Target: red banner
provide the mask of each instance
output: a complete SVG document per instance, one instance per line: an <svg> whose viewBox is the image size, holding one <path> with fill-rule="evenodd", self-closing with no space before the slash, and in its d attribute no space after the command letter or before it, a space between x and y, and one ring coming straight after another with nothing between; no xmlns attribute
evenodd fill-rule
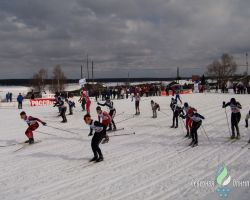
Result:
<svg viewBox="0 0 250 200"><path fill-rule="evenodd" d="M30 101L30 105L31 107L36 106L42 106L53 105L55 99L53 98L39 98L35 99L31 99Z"/></svg>
<svg viewBox="0 0 250 200"><path fill-rule="evenodd" d="M161 94L161 96L172 96L173 95L173 91L171 90L170 89L168 94L167 95L166 91L162 91ZM182 90L181 89L180 94L191 94L192 92L192 90L190 89L186 89L188 90Z"/></svg>

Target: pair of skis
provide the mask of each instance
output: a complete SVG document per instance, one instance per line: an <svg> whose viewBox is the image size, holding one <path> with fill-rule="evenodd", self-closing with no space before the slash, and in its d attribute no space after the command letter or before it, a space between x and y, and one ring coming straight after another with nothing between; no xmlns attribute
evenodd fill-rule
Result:
<svg viewBox="0 0 250 200"><path fill-rule="evenodd" d="M23 145L19 148L14 151L15 152L21 151L22 150L28 147L29 146L34 146L32 145L42 142L40 141L35 141L35 142L31 144L27 143L23 143Z"/></svg>
<svg viewBox="0 0 250 200"><path fill-rule="evenodd" d="M120 134L116 134L116 132L118 132L126 129L124 128L120 128L115 130L109 131L107 132L110 133L114 133L113 135L109 135L109 137L122 136L127 135L131 135L135 134L135 132Z"/></svg>
<svg viewBox="0 0 250 200"><path fill-rule="evenodd" d="M37 141L35 141L35 142L31 144L23 142L10 144L6 145L0 145L0 147L4 147L2 148L7 147L15 146L20 145L22 146L13 151L16 152L17 152L25 148L34 144L42 142L39 140Z"/></svg>
<svg viewBox="0 0 250 200"><path fill-rule="evenodd" d="M183 153L196 147L198 147L198 145L193 146L191 145L189 146L187 146L176 151L179 153Z"/></svg>

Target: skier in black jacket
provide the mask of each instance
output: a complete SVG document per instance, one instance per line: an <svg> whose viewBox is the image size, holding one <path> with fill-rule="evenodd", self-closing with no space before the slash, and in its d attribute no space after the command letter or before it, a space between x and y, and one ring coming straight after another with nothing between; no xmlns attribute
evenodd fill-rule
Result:
<svg viewBox="0 0 250 200"><path fill-rule="evenodd" d="M223 104L222 108L227 108L225 107L230 106L232 114L231 112L231 124L232 134L231 139L234 139L235 137L235 130L236 128L237 135L236 139L240 139L240 134L238 125L240 121L241 117L240 109L242 109L242 107L240 103L235 100L235 98L231 98L230 102L227 103L223 102Z"/></svg>
<svg viewBox="0 0 250 200"><path fill-rule="evenodd" d="M90 132L88 136L92 136L93 135L93 131L95 132L91 142L91 145L94 156L90 161L91 162L95 161L96 162L100 162L104 160L102 152L99 146L99 145L106 134L106 130L104 125L97 121L92 120L90 115L88 114L87 113L84 117L84 122L90 126Z"/></svg>
<svg viewBox="0 0 250 200"><path fill-rule="evenodd" d="M66 123L67 121L66 115L67 107L66 108L65 103L63 99L61 98L63 97L58 97L58 100L54 105L55 108L57 106L58 107L60 111L60 115L58 116L61 116L63 120L62 123Z"/></svg>
<svg viewBox="0 0 250 200"><path fill-rule="evenodd" d="M193 112L188 113L188 116L192 121L191 133L192 141L192 142L188 145L193 147L198 146L198 134L197 132L200 127L202 124L202 120L203 120L206 118L204 117L198 113L196 113L192 111ZM188 117L187 116L185 116L181 115L182 118Z"/></svg>
<svg viewBox="0 0 250 200"><path fill-rule="evenodd" d="M173 120L171 128L178 128L178 118L181 114L184 115L184 112L181 106L180 106L176 103L175 105L174 103L172 107L173 111Z"/></svg>

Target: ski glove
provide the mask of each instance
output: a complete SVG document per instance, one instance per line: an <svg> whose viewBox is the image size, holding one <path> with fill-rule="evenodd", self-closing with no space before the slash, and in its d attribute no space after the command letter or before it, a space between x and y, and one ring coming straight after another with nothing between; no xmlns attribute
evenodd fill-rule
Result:
<svg viewBox="0 0 250 200"><path fill-rule="evenodd" d="M47 124L46 122L42 122L42 123L45 127Z"/></svg>
<svg viewBox="0 0 250 200"><path fill-rule="evenodd" d="M184 119L185 119L185 116L184 115L180 115L181 118Z"/></svg>

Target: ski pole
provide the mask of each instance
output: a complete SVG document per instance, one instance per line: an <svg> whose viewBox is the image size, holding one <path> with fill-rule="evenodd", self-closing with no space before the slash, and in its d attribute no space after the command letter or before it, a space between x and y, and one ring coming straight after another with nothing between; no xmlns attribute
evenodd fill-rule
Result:
<svg viewBox="0 0 250 200"><path fill-rule="evenodd" d="M122 112L118 114L117 113L116 117L124 114L124 112Z"/></svg>
<svg viewBox="0 0 250 200"><path fill-rule="evenodd" d="M56 127L48 125L45 126L58 130L63 131L69 133L80 135L77 133L66 130Z"/></svg>
<svg viewBox="0 0 250 200"><path fill-rule="evenodd" d="M179 119L183 122L179 124L181 124L183 134L185 134L184 127L183 128L184 124L183 120L180 116ZM182 123L183 123L183 124L182 125Z"/></svg>
<svg viewBox="0 0 250 200"><path fill-rule="evenodd" d="M128 135L135 135L135 132L131 133L118 134L110 135L109 137L123 136Z"/></svg>
<svg viewBox="0 0 250 200"><path fill-rule="evenodd" d="M209 142L211 143L211 141L206 132L203 125L201 125L203 131Z"/></svg>
<svg viewBox="0 0 250 200"><path fill-rule="evenodd" d="M229 132L229 136L231 137L231 133L229 125L228 117L227 112L225 107L225 113L227 121L228 128Z"/></svg>
<svg viewBox="0 0 250 200"><path fill-rule="evenodd" d="M134 118L134 116L132 117L130 117L120 121L116 122L116 124L129 120Z"/></svg>
<svg viewBox="0 0 250 200"><path fill-rule="evenodd" d="M168 116L170 115L162 111L159 111L162 113L167 116Z"/></svg>
<svg viewBox="0 0 250 200"><path fill-rule="evenodd" d="M38 133L48 135L59 137L56 135L52 134L39 131L35 131Z"/></svg>

